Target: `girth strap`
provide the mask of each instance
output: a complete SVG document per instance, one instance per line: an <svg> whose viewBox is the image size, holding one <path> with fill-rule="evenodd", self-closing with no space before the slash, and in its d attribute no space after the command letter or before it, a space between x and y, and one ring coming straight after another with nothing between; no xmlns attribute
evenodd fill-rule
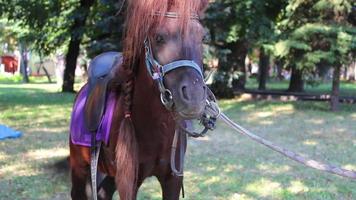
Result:
<svg viewBox="0 0 356 200"><path fill-rule="evenodd" d="M92 138L91 157L91 163L90 167L91 175L91 180L92 194L93 200L97 200L97 171L98 161L100 153L101 146L102 142L101 141L96 144L96 134L92 134Z"/></svg>

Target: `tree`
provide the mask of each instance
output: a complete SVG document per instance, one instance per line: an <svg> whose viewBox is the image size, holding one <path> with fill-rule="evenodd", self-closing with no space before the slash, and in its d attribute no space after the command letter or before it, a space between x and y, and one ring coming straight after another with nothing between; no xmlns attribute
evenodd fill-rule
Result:
<svg viewBox="0 0 356 200"><path fill-rule="evenodd" d="M90 57L92 57L104 51L113 50L120 50L122 26L122 16L116 16L118 10L123 6L122 1L110 0L22 0L15 1L7 0L0 0L0 13L22 29L17 36L18 40L25 41L32 50L39 52L40 55L46 56L59 50L66 53L65 57L66 61L62 91L67 92L73 92L74 79L78 56L81 50L86 49Z"/></svg>
<svg viewBox="0 0 356 200"><path fill-rule="evenodd" d="M122 39L124 19L124 15L125 5L123 1L113 0L101 0L93 5L92 10L90 16L90 20L88 20L88 28L86 33L86 37L83 42L85 45L87 53L89 58L92 58L101 53L107 51L122 51Z"/></svg>
<svg viewBox="0 0 356 200"><path fill-rule="evenodd" d="M69 30L70 34L70 41L68 47L67 53L65 58L66 64L64 75L62 90L64 92L74 92L75 72L77 61L80 51L80 47L85 31L85 27L87 19L90 13L90 9L94 3L94 0L80 0L79 6L75 9L73 23Z"/></svg>
<svg viewBox="0 0 356 200"><path fill-rule="evenodd" d="M74 18L74 23L72 27L72 33L66 58L66 66L64 76L63 91L74 91L73 89L76 66L81 44L86 49L89 57L92 58L101 53L107 51L120 51L122 47L121 38L122 40L123 22L123 17L119 15L124 6L124 2L115 0L103 0L99 1L89 0L80 0L80 5L74 13L77 13Z"/></svg>
<svg viewBox="0 0 356 200"><path fill-rule="evenodd" d="M341 66L351 62L350 54L356 50L356 28L349 22L348 18L352 10L352 0L307 0L303 1L297 0L291 0L285 10L285 15L280 22L279 27L282 33L281 36L282 39L276 44L276 54L280 57L284 59L288 66L292 67L293 73L297 74L294 80L292 78L289 89L295 91L300 91L301 87L300 84L303 76L313 74L321 63L323 63L334 67L332 96L331 99L331 110L338 110L339 94L340 72ZM295 84L299 86L296 90Z"/></svg>
<svg viewBox="0 0 356 200"><path fill-rule="evenodd" d="M5 20L1 20L0 18L0 36L1 34L0 41L0 45L3 45L1 46L0 47L0 55L3 54L10 52L12 52L16 49L17 45L17 43L16 38L15 40L16 35L9 26L8 22Z"/></svg>
<svg viewBox="0 0 356 200"><path fill-rule="evenodd" d="M231 80L232 84L230 85L235 89L244 89L246 78L245 59L249 51L254 48L262 48L264 53L264 57L267 57L269 53L275 37L275 32L274 23L280 14L280 12L285 4L285 0L248 0L244 1L232 0L228 1L224 0L218 0L210 5L206 19L207 25L211 34L211 44L220 50L228 50L224 56L227 58L223 58L218 72L229 75L230 73L230 78L224 79L224 81ZM262 86L266 73L262 73ZM263 70L267 68L266 66L262 66ZM223 83L220 85L228 85L227 83ZM269 64L262 61L262 64ZM270 58L264 58L265 60Z"/></svg>
<svg viewBox="0 0 356 200"><path fill-rule="evenodd" d="M49 55L67 44L68 38L68 32L71 22L71 18L76 2L75 0L63 1L65 0L19 0L17 1L5 0L0 1L1 15L2 17L6 17L11 24L11 28L16 31L16 39L25 49L35 51L40 53L40 55Z"/></svg>

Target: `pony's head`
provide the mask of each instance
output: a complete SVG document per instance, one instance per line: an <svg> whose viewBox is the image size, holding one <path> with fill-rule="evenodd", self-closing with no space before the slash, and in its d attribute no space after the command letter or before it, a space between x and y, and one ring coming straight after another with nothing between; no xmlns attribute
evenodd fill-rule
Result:
<svg viewBox="0 0 356 200"><path fill-rule="evenodd" d="M126 25L126 34L124 48L125 67L130 67L137 66L137 62L144 57L147 68L147 73L157 82L161 95L162 103L168 108L179 114L179 116L185 119L198 118L204 110L207 94L202 71L202 45L205 34L205 30L199 21L200 17L208 3L209 0L130 0L128 7L128 13ZM146 53L143 56L142 52Z"/></svg>

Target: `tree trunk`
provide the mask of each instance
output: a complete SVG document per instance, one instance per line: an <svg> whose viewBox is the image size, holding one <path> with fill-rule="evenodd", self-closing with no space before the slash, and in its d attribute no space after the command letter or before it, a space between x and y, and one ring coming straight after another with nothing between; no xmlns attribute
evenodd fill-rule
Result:
<svg viewBox="0 0 356 200"><path fill-rule="evenodd" d="M90 11L90 7L94 4L94 0L80 0L80 6L77 10L76 13L79 15L74 19L74 23L71 29L71 37L70 42L68 47L68 51L65 58L66 64L64 72L64 75L62 88L62 92L74 92L75 70L76 70L77 60L78 57L80 52L80 46L84 33L83 29L84 29L87 17L88 17Z"/></svg>
<svg viewBox="0 0 356 200"><path fill-rule="evenodd" d="M339 65L334 67L333 78L332 90L331 99L330 104L331 102L331 110L334 112L339 110L339 97L340 79L340 70L341 66Z"/></svg>
<svg viewBox="0 0 356 200"><path fill-rule="evenodd" d="M264 48L262 47L260 48L259 65L259 72L258 76L259 80L259 85L258 89L261 90L266 90L266 84L268 75L269 59L269 55L267 54L266 53Z"/></svg>
<svg viewBox="0 0 356 200"><path fill-rule="evenodd" d="M303 74L302 70L298 69L294 66L292 68L292 73L290 82L288 90L290 92L302 92L304 91L304 87Z"/></svg>
<svg viewBox="0 0 356 200"><path fill-rule="evenodd" d="M43 60L43 56L40 54L40 66L37 71L37 74L39 74L42 67L43 71L44 71L49 83L53 83L52 82L49 72L48 74L48 70L45 68Z"/></svg>
<svg viewBox="0 0 356 200"><path fill-rule="evenodd" d="M79 55L80 47L80 42L78 39L74 39L72 38L69 45L68 51L66 57L66 64L64 72L63 84L62 89L63 92L74 92L75 71L76 69L77 59Z"/></svg>
<svg viewBox="0 0 356 200"><path fill-rule="evenodd" d="M21 54L20 73L21 72L23 78L23 82L25 83L29 83L28 71L28 67L27 52L26 48L24 44L21 44L20 48Z"/></svg>
<svg viewBox="0 0 356 200"><path fill-rule="evenodd" d="M346 80L347 80L348 70L348 66L346 65L344 65L343 75L343 79Z"/></svg>
<svg viewBox="0 0 356 200"><path fill-rule="evenodd" d="M356 79L356 61L354 61L346 68L348 69L347 72L347 80L350 81L355 81Z"/></svg>
<svg viewBox="0 0 356 200"><path fill-rule="evenodd" d="M232 71L234 72L238 71L242 75L237 79L233 79L232 86L234 90L244 90L247 78L247 70L245 65L245 61L248 51L248 42L245 40L240 40L235 43L232 44L229 49L233 52L228 56L228 61L231 65Z"/></svg>

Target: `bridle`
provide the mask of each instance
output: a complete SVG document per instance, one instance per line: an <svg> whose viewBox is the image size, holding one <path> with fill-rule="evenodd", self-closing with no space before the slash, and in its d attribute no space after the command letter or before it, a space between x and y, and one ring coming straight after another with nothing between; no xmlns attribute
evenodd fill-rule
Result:
<svg viewBox="0 0 356 200"><path fill-rule="evenodd" d="M163 105L169 110L173 110L173 99L171 91L165 87L164 82L164 78L167 73L176 69L184 67L192 68L198 72L200 76L204 79L204 75L203 74L202 69L195 61L191 60L179 60L163 65L160 64L154 57L150 40L147 36L144 41L145 53L145 61L148 73L152 78L154 80L157 82L160 93L160 98ZM175 12L166 12L164 13L156 12L152 15L157 16L161 16L169 18L180 18L179 14ZM199 20L199 16L195 14L191 14L191 19Z"/></svg>
<svg viewBox="0 0 356 200"><path fill-rule="evenodd" d="M172 93L170 90L165 87L164 82L165 75L169 72L179 68L186 67L191 68L197 71L204 81L204 77L202 69L195 61L191 60L180 60L174 61L164 65L161 65L154 57L151 45L150 38L146 37L144 42L145 52L145 63L149 74L153 80L157 82L160 93L160 99L162 103L166 109L172 111L174 105ZM204 131L196 132L190 128L185 127L181 126L182 131L186 133L192 137L202 137L208 132L206 131L215 129L215 123L218 116L212 116L204 112L200 118L200 122L204 127ZM215 97L212 92L208 88L208 98L206 101L206 106L212 109L216 110L217 106L213 106L216 101ZM154 16L161 16L169 18L180 18L179 14L175 12L169 12L163 13L155 12ZM196 14L191 14L191 19L198 20L201 18ZM221 113L218 111L214 113ZM192 123L187 123L188 125Z"/></svg>
<svg viewBox="0 0 356 200"><path fill-rule="evenodd" d="M184 150L185 152L184 142L184 138L187 138L182 134L187 134L187 135L195 138L204 136L208 131L215 129L216 120L219 116L209 114L209 108L212 109L219 108L216 106L212 106L216 100L214 96L210 90L208 90L208 98L206 101L206 107L205 111L200 118L200 124L205 128L199 132L195 132L192 128L192 123L189 119L182 122L178 122L175 132L171 150L171 168L173 175L178 176L183 176ZM164 65L161 65L154 57L151 45L150 39L146 37L144 42L145 52L145 63L149 74L155 82L157 82L160 93L160 99L165 108L171 111L173 110L174 105L172 93L170 90L165 87L164 82L165 75L170 72L174 70L179 68L186 67L196 70L204 81L204 77L202 69L197 63L192 60L180 60L174 61ZM156 12L153 16L161 16L169 18L180 18L179 14L174 12L170 12L162 13ZM180 139L180 165L178 170L175 162L177 143L178 145L178 136ZM199 16L195 14L191 14L191 19L199 20ZM221 113L218 109L215 113Z"/></svg>
<svg viewBox="0 0 356 200"><path fill-rule="evenodd" d="M149 73L153 80L154 80L158 83L158 87L160 92L160 96L162 104L169 110L173 110L173 99L171 91L165 87L164 82L164 78L167 73L174 70L179 68L186 67L192 68L198 72L200 76L204 79L202 70L198 64L192 60L179 60L163 65L160 64L154 57L152 53L151 43L150 42L149 38L146 38L144 42L145 48L145 60L148 73Z"/></svg>

